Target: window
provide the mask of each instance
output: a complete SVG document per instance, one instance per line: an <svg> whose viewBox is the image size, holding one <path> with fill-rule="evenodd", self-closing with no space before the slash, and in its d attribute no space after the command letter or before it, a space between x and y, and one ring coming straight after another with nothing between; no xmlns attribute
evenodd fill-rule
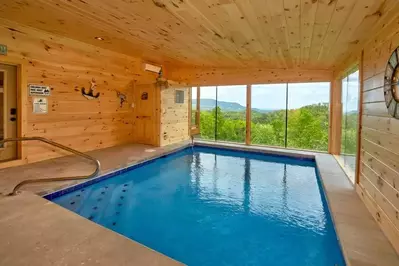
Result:
<svg viewBox="0 0 399 266"><path fill-rule="evenodd" d="M329 120L330 82L315 82L313 83L292 83L288 84L288 116L287 139L287 147L292 148L323 151L328 151Z"/></svg>
<svg viewBox="0 0 399 266"><path fill-rule="evenodd" d="M206 87L200 87L200 131L201 139L208 140L216 140L216 96L217 98L216 86L208 86Z"/></svg>
<svg viewBox="0 0 399 266"><path fill-rule="evenodd" d="M184 91L180 90L176 90L175 93L175 103L182 104L184 103Z"/></svg>
<svg viewBox="0 0 399 266"><path fill-rule="evenodd" d="M201 119L200 128L201 138L207 140L212 140L234 142L244 143L246 135L246 85L242 86L224 86L200 87L200 115Z"/></svg>
<svg viewBox="0 0 399 266"><path fill-rule="evenodd" d="M197 87L192 87L191 90L191 111L191 125L193 128L197 128L199 123L199 116L197 102Z"/></svg>
<svg viewBox="0 0 399 266"><path fill-rule="evenodd" d="M251 138L248 142L252 144L309 150L328 151L330 88L330 82L315 82L311 83L291 83L251 85L251 122L250 126L251 132ZM200 87L200 130L201 138L206 140L223 141L242 143L246 142L246 112L247 108L246 104L247 88L245 84L235 86L216 86ZM193 98L193 109L199 106L194 106L195 102Z"/></svg>
<svg viewBox="0 0 399 266"><path fill-rule="evenodd" d="M285 147L286 131L286 98L287 84L282 84L253 85L251 91L251 143L255 144L273 146Z"/></svg>
<svg viewBox="0 0 399 266"><path fill-rule="evenodd" d="M216 121L216 141L223 141L244 143L246 135L246 90L247 86L217 86L217 99L216 106L217 104Z"/></svg>
<svg viewBox="0 0 399 266"><path fill-rule="evenodd" d="M359 70L345 77L342 81L342 118L341 141L341 153L340 158L341 162L343 162L345 170L353 183L355 178L356 164L358 120L359 106Z"/></svg>

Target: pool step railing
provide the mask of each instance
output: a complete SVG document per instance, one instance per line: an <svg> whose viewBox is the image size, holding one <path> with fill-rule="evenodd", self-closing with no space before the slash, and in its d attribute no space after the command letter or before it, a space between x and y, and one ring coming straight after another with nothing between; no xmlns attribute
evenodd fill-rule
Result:
<svg viewBox="0 0 399 266"><path fill-rule="evenodd" d="M90 175L82 176L60 177L49 178L29 179L23 181L17 184L9 195L16 195L19 189L23 186L28 184L37 183L59 182L64 181L69 181L89 179L95 177L99 173L100 169L100 162L96 159L94 157L58 143L42 137L21 137L19 138L8 138L0 141L0 146L5 143L10 142L36 141L40 141L77 155L91 161L95 164L95 170Z"/></svg>

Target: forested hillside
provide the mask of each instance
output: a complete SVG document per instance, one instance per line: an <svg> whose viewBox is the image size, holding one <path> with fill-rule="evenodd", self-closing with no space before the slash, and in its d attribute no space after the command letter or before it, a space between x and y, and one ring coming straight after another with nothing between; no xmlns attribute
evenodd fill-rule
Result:
<svg viewBox="0 0 399 266"><path fill-rule="evenodd" d="M287 141L287 147L303 149L328 151L329 106L326 102L320 104L310 105L297 109L288 110ZM245 143L246 114L245 110L233 111L229 110L225 110L219 107L201 111L201 117L200 122L201 138L205 139L225 141ZM285 147L286 110L282 110L266 111L257 109L253 109L251 123L251 140L252 144ZM347 128L346 135L343 131L345 146L343 146L343 152L350 154L355 153L356 141L356 114L348 116Z"/></svg>

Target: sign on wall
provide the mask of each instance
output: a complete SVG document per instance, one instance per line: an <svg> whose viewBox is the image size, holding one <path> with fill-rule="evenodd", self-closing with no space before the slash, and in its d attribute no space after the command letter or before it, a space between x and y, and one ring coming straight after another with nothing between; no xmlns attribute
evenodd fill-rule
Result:
<svg viewBox="0 0 399 266"><path fill-rule="evenodd" d="M32 96L50 96L50 87L48 86L38 85L30 84L29 87L29 95Z"/></svg>
<svg viewBox="0 0 399 266"><path fill-rule="evenodd" d="M34 97L33 100L33 113L38 114L46 114L48 111L48 105L47 98L41 97Z"/></svg>
<svg viewBox="0 0 399 266"><path fill-rule="evenodd" d="M7 52L8 50L6 45L0 44L0 55L7 55Z"/></svg>

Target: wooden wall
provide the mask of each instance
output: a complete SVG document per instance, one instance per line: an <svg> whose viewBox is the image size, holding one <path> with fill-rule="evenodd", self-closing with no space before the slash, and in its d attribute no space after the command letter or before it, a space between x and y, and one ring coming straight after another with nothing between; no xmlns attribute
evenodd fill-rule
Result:
<svg viewBox="0 0 399 266"><path fill-rule="evenodd" d="M163 88L161 91L161 138L160 142L162 146L175 143L189 139L188 120L189 110L190 88L172 85L167 88ZM184 103L175 103L175 98L176 90L184 91Z"/></svg>
<svg viewBox="0 0 399 266"><path fill-rule="evenodd" d="M142 64L141 60L68 39L52 35L4 20L0 20L0 43L8 45L8 56L0 56L0 61L16 62L24 64L24 75L27 83L47 85L51 87L51 95L48 99L49 103L48 114L32 114L32 98L28 96L24 105L25 113L22 135L27 136L40 136L48 138L81 151L86 151L118 145L132 140L132 126L134 117L129 103L134 85L143 83L148 84L155 82L156 75L142 71ZM23 147L23 159L27 162L32 162L59 156L67 154L44 144L36 143L25 143ZM95 80L100 97L94 100L88 100L82 96L80 91L82 87L89 89L91 80ZM121 107L116 92L117 90L127 95L127 102Z"/></svg>
<svg viewBox="0 0 399 266"><path fill-rule="evenodd" d="M3 75L4 74L0 73L0 139L4 138L3 137L4 120L3 119L4 113L3 115L4 101L3 80Z"/></svg>
<svg viewBox="0 0 399 266"><path fill-rule="evenodd" d="M317 82L324 81L331 81L333 77L333 71L325 70L309 70L287 69L273 69L251 68L243 68L239 69L229 68L218 68L220 69L212 68L180 68L170 67L168 70L168 78L172 80L186 83L192 85L236 85L259 84L273 83L296 82L309 82L313 81Z"/></svg>
<svg viewBox="0 0 399 266"><path fill-rule="evenodd" d="M363 98L362 106L363 110L361 135L360 171L359 182L357 186L357 190L371 213L379 224L395 248L399 253L399 120L392 117L388 114L384 100L383 88L385 68L392 51L399 46L399 15L390 25L386 25L375 38L372 39L364 48L364 55L363 64L359 67L363 70L361 74L363 78L362 94Z"/></svg>

